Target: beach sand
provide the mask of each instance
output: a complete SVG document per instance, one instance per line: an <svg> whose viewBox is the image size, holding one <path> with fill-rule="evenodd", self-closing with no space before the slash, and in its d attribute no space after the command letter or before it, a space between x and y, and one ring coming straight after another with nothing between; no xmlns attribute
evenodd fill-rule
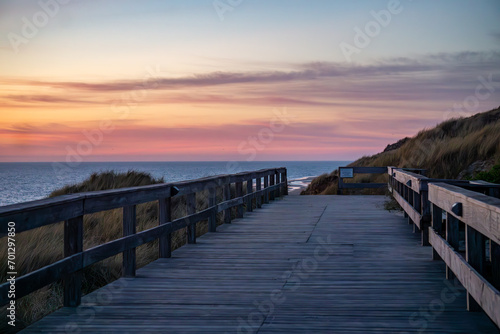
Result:
<svg viewBox="0 0 500 334"><path fill-rule="evenodd" d="M293 180L289 180L288 184L289 194L290 195L300 195L301 191L307 188L307 187L310 183L315 177L306 177L302 178Z"/></svg>

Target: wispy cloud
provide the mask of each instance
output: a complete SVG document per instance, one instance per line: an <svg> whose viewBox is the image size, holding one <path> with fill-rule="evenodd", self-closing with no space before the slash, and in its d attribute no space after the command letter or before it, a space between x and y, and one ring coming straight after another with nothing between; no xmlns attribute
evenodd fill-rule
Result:
<svg viewBox="0 0 500 334"><path fill-rule="evenodd" d="M382 60L370 65L351 65L344 63L320 62L313 62L295 65L295 69L288 71L278 71L244 72L240 73L232 72L215 72L177 78L157 78L154 85L147 88L156 90L204 87L224 85L281 83L303 81L311 81L328 78L342 78L340 79L382 77L389 78L393 76L417 73L421 74L430 73L445 73L450 75L461 76L471 72L486 71L497 71L500 67L500 52L496 51L476 52L444 53L428 55L412 58L406 58L402 57ZM144 79L136 80L113 81L99 83L75 82L16 81L20 84L86 91L104 92L129 91L141 89L144 83ZM456 68L460 68L458 74Z"/></svg>

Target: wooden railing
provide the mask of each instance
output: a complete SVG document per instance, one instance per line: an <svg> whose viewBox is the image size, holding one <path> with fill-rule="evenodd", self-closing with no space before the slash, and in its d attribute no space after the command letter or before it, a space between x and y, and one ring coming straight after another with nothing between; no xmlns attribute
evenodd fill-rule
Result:
<svg viewBox="0 0 500 334"><path fill-rule="evenodd" d="M433 259L442 259L446 264L446 278L451 279L456 277L467 290L467 307L471 312L483 309L496 325L500 326L500 204L499 194L500 185L477 181L431 179L399 168L388 167L389 187L393 196L403 209L410 223L414 224L414 231L421 230L422 245L431 245L433 249Z"/></svg>
<svg viewBox="0 0 500 334"><path fill-rule="evenodd" d="M358 183L350 182L348 183L344 182L344 178L353 178L355 174L384 174L388 171L386 167L339 167L338 171L339 175L337 195L343 195L343 189L351 189L380 188L384 188L388 185L385 183Z"/></svg>
<svg viewBox="0 0 500 334"><path fill-rule="evenodd" d="M16 300L60 279L64 279L64 306L76 307L81 303L81 288L82 270L93 264L118 254L123 253L123 263L122 274L126 277L135 277L136 265L135 248L159 238L159 258L171 257L172 233L186 227L188 243L196 243L196 224L208 220L208 232L216 232L216 216L217 212L224 212L224 223L231 223L231 208L237 207L237 218L243 217L244 209L252 212L254 203L257 208L280 196L287 195L287 168L278 168L211 177L189 181L75 194L0 207L0 237L6 237L10 221L15 223L16 234L64 221L64 259L16 278ZM83 219L84 215L123 207L123 237L83 251ZM136 205L157 200L159 208L159 226L136 233ZM186 196L187 216L172 221L172 196ZM208 191L208 208L196 213L196 192ZM8 292L10 283L0 284L0 306L9 303ZM222 187L223 198L221 202L217 202L216 191ZM231 198L231 185L235 187L235 197ZM245 195L243 189L243 183L247 183Z"/></svg>

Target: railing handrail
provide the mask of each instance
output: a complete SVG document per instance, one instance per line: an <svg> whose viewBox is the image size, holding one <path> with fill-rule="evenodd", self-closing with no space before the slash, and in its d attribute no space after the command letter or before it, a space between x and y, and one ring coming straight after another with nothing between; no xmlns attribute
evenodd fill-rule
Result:
<svg viewBox="0 0 500 334"><path fill-rule="evenodd" d="M251 212L254 198L257 207L287 193L287 169L282 167L226 175L221 175L186 181L100 191L86 192L0 207L0 237L5 236L9 222L15 222L16 234L41 227L64 221L64 258L56 262L16 278L16 299L27 295L34 291L60 279L64 279L64 306L79 306L81 299L81 277L82 269L112 256L123 253L123 275L128 276L135 276L135 248L146 243L159 239L159 249L160 257L171 257L171 233L187 227L188 243L196 243L196 224L201 221L208 220L210 233L216 231L216 214L224 211L224 222L229 223L231 219L230 208L237 207L237 217L243 217L243 205L247 205L247 210ZM123 224L124 236L83 251L83 215L104 211L123 207ZM136 223L135 206L138 204L157 201L159 205L159 225L155 227L136 233ZM172 221L171 198L175 195L186 195L187 216ZM196 213L196 192L209 190L208 207ZM9 303L8 293L10 282L0 284L0 306ZM215 188L222 187L223 193L223 200L217 204ZM234 182L236 190L236 197L231 199L230 188ZM247 194L243 195L242 184L247 181ZM262 188L262 177L265 181ZM255 179L255 191L253 187Z"/></svg>
<svg viewBox="0 0 500 334"><path fill-rule="evenodd" d="M438 206L443 210L452 215L457 219L481 233L488 238L493 240L500 245L500 199L499 199L452 185L443 183L431 183L429 186L429 201L433 204ZM455 208L459 203L462 206L459 213Z"/></svg>
<svg viewBox="0 0 500 334"><path fill-rule="evenodd" d="M8 205L0 207L0 238L5 236L7 231L7 222L16 220L16 233L17 233L52 224L83 215L123 207L125 203L109 203L103 208L96 208L88 203L97 203L110 197L121 196L138 197L136 201L132 200L127 204L139 204L153 201L159 198L168 198L173 196L171 189L176 186L179 192L178 196L185 195L213 187L220 186L225 182L233 183L246 181L250 177L255 178L259 176L263 177L271 172L280 173L286 172L286 167L281 167L233 174L212 176L198 179L149 185L98 191L91 191L65 195ZM37 220L43 220L43 222L28 222L27 213L31 217L38 215ZM67 209L59 215L53 217L59 210L57 209ZM142 192L148 192L147 196L140 196ZM68 211L69 204L74 205ZM47 209L48 212L39 212Z"/></svg>
<svg viewBox="0 0 500 334"><path fill-rule="evenodd" d="M446 277L450 279L456 277L460 281L467 291L467 309L473 311L483 309L496 325L500 327L500 291L500 205L500 199L496 198L499 194L500 185L481 181L476 181L441 179L428 178L399 168L388 167L389 180L388 184L393 196L403 209L408 220L413 225L415 233L417 229L421 231L422 245L431 245L433 249L433 259L442 259L446 264ZM490 250L491 282L485 278L485 249L486 239L489 239ZM465 260L460 251L460 239L459 222L465 223ZM443 223L443 212L446 213L446 224ZM486 191L488 195L480 193L474 190Z"/></svg>

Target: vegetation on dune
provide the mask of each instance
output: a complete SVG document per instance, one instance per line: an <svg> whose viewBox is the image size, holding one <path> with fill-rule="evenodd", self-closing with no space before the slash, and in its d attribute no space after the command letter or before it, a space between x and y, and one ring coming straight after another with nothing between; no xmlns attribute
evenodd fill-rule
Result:
<svg viewBox="0 0 500 334"><path fill-rule="evenodd" d="M500 164L496 164L498 165L493 166L491 170L489 171L483 171L476 174L472 177L469 179L474 180L481 180L493 183L497 183L500 184Z"/></svg>
<svg viewBox="0 0 500 334"><path fill-rule="evenodd" d="M498 168L488 172L495 164L500 164L500 107L493 110L468 117L448 120L431 129L424 129L412 138L405 138L394 144L388 146L383 152L370 156L364 156L348 166L393 166L403 168L418 168L427 169L427 176L435 178L466 179L475 178L498 183ZM325 177L323 175L313 180L309 186L302 194L336 194L338 179L337 170ZM371 176L357 176L350 182L364 182L359 180L374 182L387 182L385 175L373 175ZM362 193L373 193L373 190L367 189Z"/></svg>
<svg viewBox="0 0 500 334"><path fill-rule="evenodd" d="M62 223L57 223L21 233L16 235L16 267L19 277L25 274L53 263L63 258L63 245L64 227ZM163 183L163 179L155 179L150 174L133 171L122 173L108 171L101 173L94 173L87 179L79 184L66 186L51 193L49 197L82 192L113 189ZM16 301L17 305L17 318L16 329L18 330L50 313L56 309L62 306L62 282L52 284ZM116 209L107 211L84 215L84 250L121 237L123 233L122 224L122 209ZM83 293L86 294L115 280L121 276L122 256L118 255L100 262L84 270L84 276L82 285ZM158 222L158 202L151 202L137 205L136 210L138 232L156 226ZM156 241L144 245L137 248L137 266L141 267L158 258L158 245ZM172 198L173 210L172 219L180 218L186 214L185 196ZM185 244L186 239L185 230L180 230L172 234L173 250ZM206 209L208 193L200 191L197 195L197 210ZM1 238L0 243L0 258L7 258L6 238ZM4 283L7 262L3 260L0 264L0 278ZM207 230L207 223L198 224L197 235L203 235ZM0 332L7 333L14 330L3 321L0 327ZM6 320L6 306L0 308L0 317ZM222 199L221 192L216 195ZM218 221L222 221L220 215Z"/></svg>

